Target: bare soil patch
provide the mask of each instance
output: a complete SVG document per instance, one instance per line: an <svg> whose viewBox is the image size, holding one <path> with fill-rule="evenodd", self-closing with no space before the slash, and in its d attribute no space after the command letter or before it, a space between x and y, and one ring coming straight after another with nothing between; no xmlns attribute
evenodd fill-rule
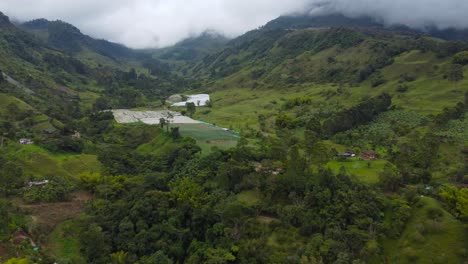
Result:
<svg viewBox="0 0 468 264"><path fill-rule="evenodd" d="M77 191L72 194L72 199L66 202L50 203L26 204L20 202L18 205L20 208L30 213L34 222L35 221L44 231L51 232L57 225L67 220L77 217L83 213L85 208L85 203L92 199L92 195L86 192L82 191Z"/></svg>

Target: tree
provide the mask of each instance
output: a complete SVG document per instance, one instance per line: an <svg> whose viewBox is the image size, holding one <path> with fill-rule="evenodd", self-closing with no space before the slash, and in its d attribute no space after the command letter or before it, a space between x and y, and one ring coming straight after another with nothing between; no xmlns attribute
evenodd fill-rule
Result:
<svg viewBox="0 0 468 264"><path fill-rule="evenodd" d="M107 110L111 108L110 101L107 97L98 97L93 105L93 111L97 112L98 111Z"/></svg>
<svg viewBox="0 0 468 264"><path fill-rule="evenodd" d="M167 125L166 119L164 118L160 118L159 121L161 129L165 128L164 127L164 125Z"/></svg>
<svg viewBox="0 0 468 264"><path fill-rule="evenodd" d="M144 98L141 92L140 91L133 88L128 88L120 90L119 95L119 102L121 107L127 107L131 108L136 107L141 104L143 103L143 98Z"/></svg>
<svg viewBox="0 0 468 264"><path fill-rule="evenodd" d="M91 224L80 236L80 243L84 247L81 249L88 261L88 263L94 263L101 264L109 263L108 260L110 248L107 240L106 239L101 227L95 224Z"/></svg>
<svg viewBox="0 0 468 264"><path fill-rule="evenodd" d="M22 168L11 162L8 162L4 164L0 164L0 189L1 195L6 196L16 189L20 187L22 182L22 178L23 172Z"/></svg>
<svg viewBox="0 0 468 264"><path fill-rule="evenodd" d="M234 255L229 251L222 248L209 248L206 252L206 264L222 264L232 262L236 259Z"/></svg>
<svg viewBox="0 0 468 264"><path fill-rule="evenodd" d="M463 80L464 77L463 72L463 66L459 64L452 64L450 67L448 74L448 80L454 82L455 84L460 81Z"/></svg>
<svg viewBox="0 0 468 264"><path fill-rule="evenodd" d="M140 264L156 264L154 263L163 264L173 264L173 261L162 251L160 250L148 257L144 257L137 263Z"/></svg>
<svg viewBox="0 0 468 264"><path fill-rule="evenodd" d="M186 103L187 112L188 112L190 117L192 117L195 112L196 112L196 108L195 103L191 102L187 102L189 103Z"/></svg>
<svg viewBox="0 0 468 264"><path fill-rule="evenodd" d="M20 109L16 103L11 103L6 106L6 115L7 115L9 119L14 121L18 119L18 118L21 113Z"/></svg>
<svg viewBox="0 0 468 264"><path fill-rule="evenodd" d="M181 137L180 130L179 132L179 127L174 127L172 128L171 129L171 137L175 140L180 139Z"/></svg>
<svg viewBox="0 0 468 264"><path fill-rule="evenodd" d="M384 168L383 172L379 174L379 178L381 187L385 190L394 192L394 191L398 190L398 187L403 183L403 179L401 175L397 169L392 165L389 163L387 163Z"/></svg>

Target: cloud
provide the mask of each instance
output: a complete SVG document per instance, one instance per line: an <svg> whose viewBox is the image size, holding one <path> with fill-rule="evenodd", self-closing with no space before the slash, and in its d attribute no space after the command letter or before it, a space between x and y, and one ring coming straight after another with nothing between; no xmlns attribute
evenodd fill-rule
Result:
<svg viewBox="0 0 468 264"><path fill-rule="evenodd" d="M334 13L338 12L351 17L364 16L372 16L382 21L387 25L396 24L404 24L416 28L424 28L428 26L434 26L440 29L452 28L468 28L468 17L466 14L468 11L468 0L318 0L313 2L312 13L316 14L323 13Z"/></svg>
<svg viewBox="0 0 468 264"><path fill-rule="evenodd" d="M435 25L442 28L451 27L468 27L468 18L465 14L468 10L468 0L287 0L167 0L82 0L78 1L66 0L0 0L0 10L13 18L25 21L35 18L59 19L69 22L81 29L85 33L98 38L102 38L125 44L133 48L162 47L171 45L185 38L199 34L207 30L214 30L231 37L239 35L249 30L256 28L281 15L300 12L310 10L312 14L319 14L337 12L350 16L372 15L388 24L400 23L415 27L423 27L427 25Z"/></svg>

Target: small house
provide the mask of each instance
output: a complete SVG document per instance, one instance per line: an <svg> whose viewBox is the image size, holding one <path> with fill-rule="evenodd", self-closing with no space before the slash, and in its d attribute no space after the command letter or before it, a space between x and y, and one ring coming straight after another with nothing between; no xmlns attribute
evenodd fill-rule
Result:
<svg viewBox="0 0 468 264"><path fill-rule="evenodd" d="M81 136L80 132L76 131L74 131L74 134L70 137L73 139L80 139L81 137Z"/></svg>
<svg viewBox="0 0 468 264"><path fill-rule="evenodd" d="M355 155L357 154L351 151L345 151L347 152L339 153L335 156L342 158L349 158L357 156Z"/></svg>
<svg viewBox="0 0 468 264"><path fill-rule="evenodd" d="M20 144L23 145L29 145L33 144L33 141L31 139L25 138L21 138L19 141Z"/></svg>
<svg viewBox="0 0 468 264"><path fill-rule="evenodd" d="M43 180L45 181L32 181L28 182L28 186L29 188L36 187L41 187L46 185L50 182L47 180Z"/></svg>
<svg viewBox="0 0 468 264"><path fill-rule="evenodd" d="M366 160L373 160L377 159L377 155L375 151L369 150L368 151L364 151L362 154L362 158Z"/></svg>

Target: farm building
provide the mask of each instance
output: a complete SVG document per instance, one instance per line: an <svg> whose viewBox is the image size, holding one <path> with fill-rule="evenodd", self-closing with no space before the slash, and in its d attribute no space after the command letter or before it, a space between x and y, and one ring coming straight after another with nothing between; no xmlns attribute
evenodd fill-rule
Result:
<svg viewBox="0 0 468 264"><path fill-rule="evenodd" d="M373 160L377 159L377 155L375 151L369 150L368 151L364 151L362 154L362 158L366 160Z"/></svg>
<svg viewBox="0 0 468 264"><path fill-rule="evenodd" d="M25 145L29 145L33 144L33 141L31 139L25 138L21 138L19 141L20 144Z"/></svg>

